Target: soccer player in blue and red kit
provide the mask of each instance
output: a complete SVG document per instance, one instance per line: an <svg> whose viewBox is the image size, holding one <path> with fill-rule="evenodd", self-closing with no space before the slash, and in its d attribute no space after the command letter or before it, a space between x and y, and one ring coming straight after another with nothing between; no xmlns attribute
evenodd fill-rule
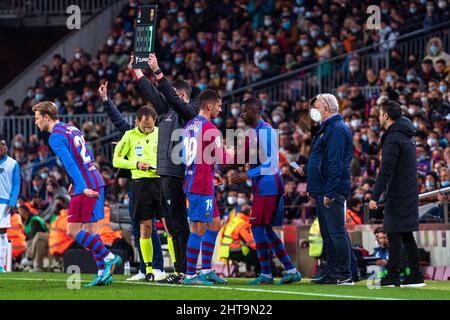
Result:
<svg viewBox="0 0 450 320"><path fill-rule="evenodd" d="M96 230L96 222L104 218L104 189L105 183L101 175L93 163L94 159L93 155L86 144L81 132L76 127L59 121L58 108L53 102L45 101L32 106L35 114L35 123L39 129L50 133L49 144L55 154L59 157L72 181L72 185L68 190L73 189L69 209L67 229L67 234L82 246L93 254L98 268L98 276L88 286L111 285L113 272L122 262L121 258L111 253L102 242L99 234L95 234Z"/></svg>
<svg viewBox="0 0 450 320"><path fill-rule="evenodd" d="M279 169L278 146L278 136L272 127L261 119L262 103L257 99L252 97L245 100L241 107L241 118L248 127L250 134L246 137L245 150L250 167L250 171L240 173L231 178L231 184L245 182L249 177L252 181L253 202L250 220L251 228L256 245L257 254L261 265L261 275L249 284L274 284L270 266L272 251L284 266L286 273L277 284L285 284L301 281L301 275L296 269L281 240L273 230L272 226L281 226L284 213L284 185ZM252 160L251 156L252 153L257 155Z"/></svg>
<svg viewBox="0 0 450 320"><path fill-rule="evenodd" d="M215 164L221 164L233 161L234 154L232 150L227 150L223 144L221 133L211 121L221 112L221 97L215 90L206 89L199 96L199 114L187 123L184 128L183 141L183 160L186 165L184 187L184 191L188 199L189 205L188 215L191 222L191 232L188 240L186 252L187 260L187 269L184 284L188 285L197 284L224 284L228 282L217 276L211 268L211 261L213 254L217 235L220 228L220 215L214 195L214 186L220 184L222 181L219 175L215 173ZM196 273L197 264L200 248L202 252L202 269L200 275Z"/></svg>

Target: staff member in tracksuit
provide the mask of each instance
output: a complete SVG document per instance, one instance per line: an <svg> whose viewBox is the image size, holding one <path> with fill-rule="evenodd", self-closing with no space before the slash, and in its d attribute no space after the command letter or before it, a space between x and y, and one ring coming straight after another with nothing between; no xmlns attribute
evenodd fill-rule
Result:
<svg viewBox="0 0 450 320"><path fill-rule="evenodd" d="M326 269L323 276L312 281L319 284L353 285L353 274L357 273L357 270L352 270L352 266L356 269L356 258L353 253L351 243L345 228L345 201L351 190L350 167L353 151L352 138L348 129L343 120L342 116L338 114L338 103L336 97L331 94L320 94L311 100L310 116L316 122L321 124L313 139L311 152L306 169L307 181L307 190L316 201L316 207L322 236L324 240L324 253L326 261ZM300 166L297 172L304 176L304 166Z"/></svg>
<svg viewBox="0 0 450 320"><path fill-rule="evenodd" d="M187 122L198 114L199 107L197 103L189 101L191 93L191 88L187 82L179 80L172 83L164 77L159 67L155 56L150 54L149 63L158 81L158 89L146 78L140 69L130 69L134 74L137 84L146 100L152 103L159 117L159 135L158 142L157 173L161 178L161 204L166 206L166 223L173 240L176 260L175 265L176 275L169 275L167 283L182 284L186 270L186 247L190 232L187 216L186 205L183 188L183 182L185 167L181 164L174 164L171 158L172 149L179 142L171 140L172 132L178 129L182 129ZM119 117L115 123L115 127L126 125L126 121L109 98L105 103L106 110L111 110Z"/></svg>
<svg viewBox="0 0 450 320"><path fill-rule="evenodd" d="M386 287L400 286L405 287L421 287L425 286L423 275L420 269L418 252L416 242L413 235L413 231L417 231L419 226L418 199L417 171L416 148L414 137L416 130L412 122L408 119L402 116L402 111L400 106L397 102L388 100L381 104L379 117L380 124L387 130L381 138L382 154L381 168L377 177L369 207L371 209L377 209L377 204L383 192L385 193L384 228L389 240L389 260L387 265L388 275L380 281L380 285ZM400 271L402 259L402 244L412 273L400 283Z"/></svg>

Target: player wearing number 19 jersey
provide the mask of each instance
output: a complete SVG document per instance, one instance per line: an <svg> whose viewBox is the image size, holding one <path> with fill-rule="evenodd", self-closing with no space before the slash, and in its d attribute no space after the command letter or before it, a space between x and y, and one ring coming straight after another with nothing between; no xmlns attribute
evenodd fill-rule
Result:
<svg viewBox="0 0 450 320"><path fill-rule="evenodd" d="M39 103L32 108L35 113L35 122L40 130L50 132L49 144L64 166L72 181L73 189L69 209L67 232L75 241L92 253L97 264L98 270L98 276L89 286L111 284L112 279L111 275L116 267L121 264L121 259L113 254L105 247L96 231L96 222L104 218L104 189L105 183L101 175L93 163L94 159L93 155L86 144L81 132L75 127L65 123L59 122L58 117L57 107L54 103L46 101Z"/></svg>
<svg viewBox="0 0 450 320"><path fill-rule="evenodd" d="M211 121L216 118L221 110L221 98L214 90L204 90L199 97L199 104L200 108L199 115L188 122L184 128L183 158L186 165L184 188L189 204L188 214L191 221L191 231L188 241L186 254L187 258L187 267L185 284L223 284L227 282L216 275L211 268L211 261L214 250L215 242L220 225L220 217L214 194L214 178L215 174L214 167L217 162L225 161L227 160L227 152L223 146L220 132ZM195 275L200 247L202 252L202 270L200 275Z"/></svg>

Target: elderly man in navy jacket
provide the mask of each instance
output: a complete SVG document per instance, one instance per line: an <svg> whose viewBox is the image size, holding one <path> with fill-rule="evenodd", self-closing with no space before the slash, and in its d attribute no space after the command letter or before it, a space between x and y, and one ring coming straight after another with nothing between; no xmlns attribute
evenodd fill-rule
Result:
<svg viewBox="0 0 450 320"><path fill-rule="evenodd" d="M316 207L322 236L324 240L324 251L326 262L326 268L322 276L312 281L319 284L353 285L352 271L352 264L356 267L356 259L351 248L351 244L345 226L345 204L346 198L351 192L350 165L353 152L352 137L347 126L344 122L342 116L338 114L338 103L336 97L331 94L320 94L311 100L310 117L320 125L313 138L312 149L306 169L302 166L296 172L307 175L307 189L309 193L316 201ZM355 269L353 273L358 273Z"/></svg>

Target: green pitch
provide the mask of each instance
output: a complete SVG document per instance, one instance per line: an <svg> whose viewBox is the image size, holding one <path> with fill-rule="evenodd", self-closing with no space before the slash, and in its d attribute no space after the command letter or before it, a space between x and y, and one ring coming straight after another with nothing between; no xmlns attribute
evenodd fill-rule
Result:
<svg viewBox="0 0 450 320"><path fill-rule="evenodd" d="M365 300L418 299L450 299L450 281L427 281L427 288L395 288L369 289L365 280L360 282L353 287L321 285L315 285L304 279L298 284L280 286L276 285L250 286L245 284L249 279L238 279L234 278L228 279L231 284L220 286L198 286L194 287L151 284L140 282L126 282L124 275L115 275L113 285L106 287L83 288L83 284L93 279L93 275L81 275L81 289L68 289L69 274L59 273L0 273L0 299L19 299L68 300L85 300L100 299L109 300L146 299L169 300L295 300L332 300L336 299ZM76 287L79 282L69 279L69 286Z"/></svg>

